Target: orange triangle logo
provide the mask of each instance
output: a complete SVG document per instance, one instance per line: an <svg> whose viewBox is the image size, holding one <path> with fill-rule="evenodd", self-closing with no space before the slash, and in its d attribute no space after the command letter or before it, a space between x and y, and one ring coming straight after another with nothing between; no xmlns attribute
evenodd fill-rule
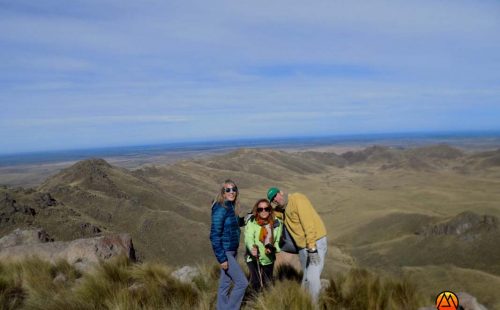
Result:
<svg viewBox="0 0 500 310"><path fill-rule="evenodd" d="M447 291L446 291L439 293L436 299L436 308L439 310L457 310L458 308L459 303L458 298L453 292Z"/></svg>

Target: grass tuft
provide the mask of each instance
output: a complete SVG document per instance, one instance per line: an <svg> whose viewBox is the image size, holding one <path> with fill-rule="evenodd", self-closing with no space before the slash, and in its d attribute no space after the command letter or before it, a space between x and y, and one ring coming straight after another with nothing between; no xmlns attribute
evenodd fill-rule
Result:
<svg viewBox="0 0 500 310"><path fill-rule="evenodd" d="M15 309L19 308L23 301L26 295L25 291L22 287L22 283L18 278L14 277L12 273L7 273L4 265L0 263L0 308L8 310L9 309Z"/></svg>
<svg viewBox="0 0 500 310"><path fill-rule="evenodd" d="M261 293L255 296L255 298L247 303L245 309L276 310L302 310L314 309L311 299L308 293L301 288L300 284L295 281L287 280L282 281L277 281L273 286Z"/></svg>
<svg viewBox="0 0 500 310"><path fill-rule="evenodd" d="M396 279L378 275L363 269L352 269L345 275L340 275L330 279L330 286L326 288L322 296L321 305L326 309L408 309L417 308L424 305L428 301L420 292L416 285L411 282L408 278Z"/></svg>

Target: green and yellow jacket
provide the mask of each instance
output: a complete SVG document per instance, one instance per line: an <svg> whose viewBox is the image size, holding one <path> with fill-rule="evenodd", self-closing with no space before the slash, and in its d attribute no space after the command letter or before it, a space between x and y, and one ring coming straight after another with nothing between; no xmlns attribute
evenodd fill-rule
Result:
<svg viewBox="0 0 500 310"><path fill-rule="evenodd" d="M248 221L245 227L245 232L244 230L245 238L245 246L247 251L246 260L248 262L252 261L252 257L250 254L251 248L252 250L254 244L258 246L259 259L260 265L268 265L272 264L275 260L275 255L276 254L272 253L268 255L265 252L265 246L259 239L261 227L255 220L252 216ZM273 229L273 233L274 243L273 245L276 249L276 253L280 251L279 242L282 232L283 227L283 223L279 218L275 218Z"/></svg>

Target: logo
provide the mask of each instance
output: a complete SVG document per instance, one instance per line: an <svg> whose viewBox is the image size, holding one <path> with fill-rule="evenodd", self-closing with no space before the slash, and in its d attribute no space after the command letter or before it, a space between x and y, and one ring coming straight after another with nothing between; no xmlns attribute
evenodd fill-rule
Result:
<svg viewBox="0 0 500 310"><path fill-rule="evenodd" d="M436 308L439 310L457 310L459 306L459 302L458 298L456 294L450 291L444 291L440 293L439 293L436 299Z"/></svg>

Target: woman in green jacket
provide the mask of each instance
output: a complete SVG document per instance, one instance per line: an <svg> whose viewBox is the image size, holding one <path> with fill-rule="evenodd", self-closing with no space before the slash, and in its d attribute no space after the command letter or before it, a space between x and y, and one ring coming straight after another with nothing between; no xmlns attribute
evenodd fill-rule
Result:
<svg viewBox="0 0 500 310"><path fill-rule="evenodd" d="M260 199L255 204L252 211L253 216L248 221L245 227L245 244L247 252L246 260L250 273L250 285L255 291L259 291L263 286L267 286L273 279L273 271L274 263L276 258L275 254L280 251L279 244L283 225L281 220L274 216L271 205L267 199Z"/></svg>

